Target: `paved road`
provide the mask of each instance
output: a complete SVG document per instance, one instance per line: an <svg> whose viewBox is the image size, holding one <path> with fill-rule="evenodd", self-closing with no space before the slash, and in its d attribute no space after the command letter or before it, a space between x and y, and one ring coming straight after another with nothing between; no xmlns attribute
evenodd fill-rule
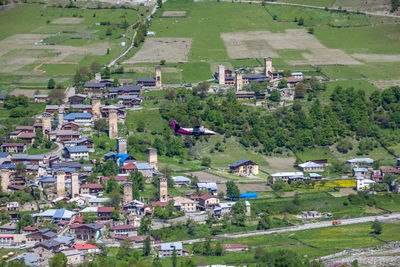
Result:
<svg viewBox="0 0 400 267"><path fill-rule="evenodd" d="M246 237L264 235L279 233L298 231L328 227L332 227L332 221L322 221L324 222L311 223L297 226L293 226L281 228L277 228L269 230L259 231L245 232L228 234L218 235L212 238L212 240L220 240ZM391 214L375 216L362 217L350 219L341 220L343 225L359 224L360 223L371 222L376 219L380 221L391 219L400 219L400 213L395 213ZM199 239L182 240L181 242L184 244L190 244L198 242L203 242L207 240L204 238L197 238ZM106 244L106 246L111 247L119 247L119 243L115 242ZM136 245L135 248L140 248L140 245Z"/></svg>

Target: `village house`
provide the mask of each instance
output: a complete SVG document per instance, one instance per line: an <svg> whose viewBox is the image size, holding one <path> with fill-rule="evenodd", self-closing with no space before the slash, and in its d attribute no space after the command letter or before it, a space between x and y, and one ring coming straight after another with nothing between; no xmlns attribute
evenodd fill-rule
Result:
<svg viewBox="0 0 400 267"><path fill-rule="evenodd" d="M190 186L191 182L192 181L188 178L183 176L174 176L176 177L172 177L172 178L174 182L175 186L182 186L187 187L185 186Z"/></svg>
<svg viewBox="0 0 400 267"><path fill-rule="evenodd" d="M103 186L100 184L83 184L85 185L81 185L80 190L81 194L96 195L97 195L103 192Z"/></svg>
<svg viewBox="0 0 400 267"><path fill-rule="evenodd" d="M15 233L15 232L17 228L18 227L16 223L11 222L0 226L0 233L3 234L11 234Z"/></svg>
<svg viewBox="0 0 400 267"><path fill-rule="evenodd" d="M142 99L138 97L135 95L120 95L119 97L118 95L119 104L123 105L127 107L140 107L141 103L142 103Z"/></svg>
<svg viewBox="0 0 400 267"><path fill-rule="evenodd" d="M198 202L200 206L203 210L207 210L212 209L218 206L219 204L219 200L216 196L210 195L203 195L198 198Z"/></svg>
<svg viewBox="0 0 400 267"><path fill-rule="evenodd" d="M88 82L83 85L85 91L94 92L101 92L102 90L102 89L106 88L106 83L90 82Z"/></svg>
<svg viewBox="0 0 400 267"><path fill-rule="evenodd" d="M113 236L119 235L122 236L135 236L137 235L137 231L135 226L127 224L123 225L119 225L111 226L109 229L110 234Z"/></svg>
<svg viewBox="0 0 400 267"><path fill-rule="evenodd" d="M68 99L68 103L72 105L81 104L83 104L85 100L86 100L88 96L83 94L77 94L70 96Z"/></svg>
<svg viewBox="0 0 400 267"><path fill-rule="evenodd" d="M88 203L90 207L96 207L103 206L106 202L110 201L110 198L103 198L93 197L89 199Z"/></svg>
<svg viewBox="0 0 400 267"><path fill-rule="evenodd" d="M353 177L362 177L366 178L368 175L368 169L366 168L353 168Z"/></svg>
<svg viewBox="0 0 400 267"><path fill-rule="evenodd" d="M178 197L174 198L174 206L180 211L182 211L186 213L189 212L195 212L196 210L196 202L192 200L185 197Z"/></svg>
<svg viewBox="0 0 400 267"><path fill-rule="evenodd" d="M232 173L236 175L258 175L258 165L252 161L251 161L247 159L242 159L238 161L234 163L233 163L229 166Z"/></svg>
<svg viewBox="0 0 400 267"><path fill-rule="evenodd" d="M27 242L31 243L42 242L56 237L57 235L57 233L50 230L51 229L46 228L45 229L41 229L33 232L26 235L26 238Z"/></svg>
<svg viewBox="0 0 400 267"><path fill-rule="evenodd" d="M79 129L79 125L75 123L71 122L66 122L68 123L63 123L60 129L63 130L78 131Z"/></svg>
<svg viewBox="0 0 400 267"><path fill-rule="evenodd" d="M177 256L183 256L185 255L183 251L182 243L180 242L176 242L172 243L162 243L159 249L159 255L158 253L159 258L161 258L172 257L173 251L175 251Z"/></svg>
<svg viewBox="0 0 400 267"><path fill-rule="evenodd" d="M116 235L114 238L119 241L121 241L128 238L132 241L134 245L143 245L144 241L149 237L150 241L150 245L154 245L155 241L155 239L151 236L142 235L138 236L128 236Z"/></svg>
<svg viewBox="0 0 400 267"><path fill-rule="evenodd" d="M59 108L59 106L57 105L46 105L45 110L48 113L53 114L57 112L58 112Z"/></svg>
<svg viewBox="0 0 400 267"><path fill-rule="evenodd" d="M117 104L115 105L105 105L107 106L102 105L100 109L101 114L102 118L108 118L110 110L115 110L117 113L118 118L125 118L126 116L126 111L124 106Z"/></svg>
<svg viewBox="0 0 400 267"><path fill-rule="evenodd" d="M74 139L76 140L65 141L64 144L66 146L85 146L88 148L89 152L94 152L94 142L92 139L85 137L84 138Z"/></svg>
<svg viewBox="0 0 400 267"><path fill-rule="evenodd" d="M300 170L300 171L307 172L324 172L325 170L323 166L314 162L310 161L306 161L308 162L300 164L298 166Z"/></svg>
<svg viewBox="0 0 400 267"><path fill-rule="evenodd" d="M373 159L369 158L356 158L348 160L345 162L350 165L352 167L360 167L371 168L374 161Z"/></svg>
<svg viewBox="0 0 400 267"><path fill-rule="evenodd" d="M63 119L67 122L73 122L79 125L80 126L90 126L92 123L92 114L88 113L70 113L66 115L65 115Z"/></svg>
<svg viewBox="0 0 400 267"><path fill-rule="evenodd" d="M210 183L197 183L197 189L198 191L203 190L208 190L210 194L215 195L217 194L218 190L217 184L213 182L208 182Z"/></svg>
<svg viewBox="0 0 400 267"><path fill-rule="evenodd" d="M70 233L76 238L82 240L95 239L98 237L99 233L103 227L99 225L92 223L88 223L90 224L71 224L69 228L70 228Z"/></svg>
<svg viewBox="0 0 400 267"><path fill-rule="evenodd" d="M37 155L19 154L13 154L11 157L11 162L14 164L18 164L19 162L23 162L27 163L31 165L40 165L44 163L44 159L45 159L44 155Z"/></svg>
<svg viewBox="0 0 400 267"><path fill-rule="evenodd" d="M111 218L111 212L116 209L113 207L98 207L97 210L97 216L99 220L110 220Z"/></svg>
<svg viewBox="0 0 400 267"><path fill-rule="evenodd" d="M65 250L61 252L66 256L67 260L67 266L75 266L80 264L84 262L84 256L80 251L76 249L71 249L73 250Z"/></svg>
<svg viewBox="0 0 400 267"><path fill-rule="evenodd" d="M57 223L60 221L70 222L71 221L75 218L77 214L75 212L63 209L49 209L40 213L36 213L32 215L34 219L38 221L38 220L51 221L55 223Z"/></svg>
<svg viewBox="0 0 400 267"><path fill-rule="evenodd" d="M15 153L22 153L26 151L26 144L22 143L3 143L1 147L2 148L2 152Z"/></svg>
<svg viewBox="0 0 400 267"><path fill-rule="evenodd" d="M138 78L137 81L137 85L139 85L145 87L155 87L156 85L156 79L154 78Z"/></svg>
<svg viewBox="0 0 400 267"><path fill-rule="evenodd" d="M132 162L129 163L121 167L120 168L120 173L125 174L129 174L133 171L137 170L137 169L136 165Z"/></svg>
<svg viewBox="0 0 400 267"><path fill-rule="evenodd" d="M399 174L400 170L395 168L384 168L386 169L382 169L381 168L380 173L382 177L386 175L386 174L390 174L397 175Z"/></svg>
<svg viewBox="0 0 400 267"><path fill-rule="evenodd" d="M71 106L70 104L70 109L72 109L74 113L92 113L92 105L82 104L72 104Z"/></svg>
<svg viewBox="0 0 400 267"><path fill-rule="evenodd" d="M153 177L154 171L153 167L148 163L147 162L141 163L138 162L134 164L136 165L138 171L142 173L145 178L149 178Z"/></svg>
<svg viewBox="0 0 400 267"><path fill-rule="evenodd" d="M66 146L65 148L66 152L65 156L71 160L77 160L82 159L89 160L89 149L85 146Z"/></svg>
<svg viewBox="0 0 400 267"><path fill-rule="evenodd" d="M49 133L49 137L51 141L55 141L62 142L79 139L81 136L79 132L70 130L57 130Z"/></svg>
<svg viewBox="0 0 400 267"><path fill-rule="evenodd" d="M213 212L215 217L221 217L225 215L226 214L231 214L232 206L235 205L236 202L222 202L224 203L219 203L218 207L214 208ZM251 214L251 204L247 201L245 201L246 211L246 216L250 216Z"/></svg>
<svg viewBox="0 0 400 267"><path fill-rule="evenodd" d="M375 181L362 177L356 177L356 190L358 191L365 190L369 189L371 185L375 183Z"/></svg>
<svg viewBox="0 0 400 267"><path fill-rule="evenodd" d="M34 95L34 101L37 103L47 103L49 99L48 100L48 96L47 94L43 94L41 95Z"/></svg>
<svg viewBox="0 0 400 267"><path fill-rule="evenodd" d="M22 233L26 235L37 231L39 230L39 228L34 226L26 226L25 228L24 226Z"/></svg>
<svg viewBox="0 0 400 267"><path fill-rule="evenodd" d="M277 172L279 173L275 173L271 174L272 177L275 184L276 179L281 179L285 182L288 183L292 180L297 179L304 179L304 173L302 172Z"/></svg>
<svg viewBox="0 0 400 267"><path fill-rule="evenodd" d="M74 245L74 248L80 252L85 254L87 253L94 254L98 254L100 253L100 249L96 246L91 244L86 244L82 245Z"/></svg>

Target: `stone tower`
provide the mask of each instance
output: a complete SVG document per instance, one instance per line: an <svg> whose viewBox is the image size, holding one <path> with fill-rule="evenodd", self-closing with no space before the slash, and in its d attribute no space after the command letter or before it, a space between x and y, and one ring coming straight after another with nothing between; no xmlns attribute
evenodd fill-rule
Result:
<svg viewBox="0 0 400 267"><path fill-rule="evenodd" d="M117 141L117 153L120 154L127 154L127 142L126 138L118 138Z"/></svg>
<svg viewBox="0 0 400 267"><path fill-rule="evenodd" d="M266 77L270 77L272 73L272 59L271 57L268 57L264 58L264 73Z"/></svg>
<svg viewBox="0 0 400 267"><path fill-rule="evenodd" d="M100 97L96 96L93 96L92 99L92 110L93 120L99 119L101 116L100 110L101 102Z"/></svg>
<svg viewBox="0 0 400 267"><path fill-rule="evenodd" d="M60 107L58 111L58 127L56 128L61 129L62 125L63 125L64 109Z"/></svg>
<svg viewBox="0 0 400 267"><path fill-rule="evenodd" d="M79 184L79 173L77 172L73 172L71 176L71 194L72 198L79 194L80 185Z"/></svg>
<svg viewBox="0 0 400 267"><path fill-rule="evenodd" d="M156 78L155 76L156 82L156 88L160 88L162 87L162 83L161 68L160 66L156 66L155 69L155 74Z"/></svg>
<svg viewBox="0 0 400 267"><path fill-rule="evenodd" d="M124 191L123 202L126 203L131 202L133 199L132 188L132 184L131 182L128 182L124 183Z"/></svg>
<svg viewBox="0 0 400 267"><path fill-rule="evenodd" d="M8 192L8 188L10 181L10 177L9 170L7 169L1 169L1 182L2 192Z"/></svg>
<svg viewBox="0 0 400 267"><path fill-rule="evenodd" d="M159 201L162 202L168 202L168 188L167 177L163 176L159 178Z"/></svg>
<svg viewBox="0 0 400 267"><path fill-rule="evenodd" d="M243 89L243 85L242 70L241 71L240 69L236 71L235 80L235 87L236 91L241 91Z"/></svg>
<svg viewBox="0 0 400 267"><path fill-rule="evenodd" d="M42 115L42 127L43 133L44 135L49 133L51 131L51 127L52 115L50 113L46 112L45 111Z"/></svg>
<svg viewBox="0 0 400 267"><path fill-rule="evenodd" d="M58 170L56 174L57 176L56 181L57 197L65 197L65 171L63 170Z"/></svg>
<svg viewBox="0 0 400 267"><path fill-rule="evenodd" d="M118 123L117 115L117 111L115 110L110 110L109 112L109 116L108 120L109 124L109 138L112 139L116 139L118 136L118 128L117 121Z"/></svg>
<svg viewBox="0 0 400 267"><path fill-rule="evenodd" d="M157 149L153 148L148 148L147 151L147 160L148 164L150 164L153 168L153 169L157 171L158 169L158 162Z"/></svg>
<svg viewBox="0 0 400 267"><path fill-rule="evenodd" d="M221 64L220 66L219 64L219 72L218 76L219 80L219 85L225 85L225 66Z"/></svg>

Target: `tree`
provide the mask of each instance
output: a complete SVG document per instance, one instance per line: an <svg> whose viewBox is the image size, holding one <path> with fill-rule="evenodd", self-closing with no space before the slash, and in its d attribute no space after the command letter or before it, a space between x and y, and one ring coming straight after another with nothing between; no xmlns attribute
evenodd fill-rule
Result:
<svg viewBox="0 0 400 267"><path fill-rule="evenodd" d="M147 216L143 216L141 219L140 224L138 231L138 232L140 235L144 235L148 233L150 229L152 222L151 218Z"/></svg>
<svg viewBox="0 0 400 267"><path fill-rule="evenodd" d="M112 177L108 180L106 188L106 193L110 193L118 188L118 184L114 177Z"/></svg>
<svg viewBox="0 0 400 267"><path fill-rule="evenodd" d="M278 84L278 88L286 88L287 86L287 80L285 79L281 79Z"/></svg>
<svg viewBox="0 0 400 267"><path fill-rule="evenodd" d="M111 74L110 68L108 67L104 68L104 69L102 73L102 77L106 79L109 79Z"/></svg>
<svg viewBox="0 0 400 267"><path fill-rule="evenodd" d="M197 225L196 223L193 219L189 218L186 223L187 228L188 230L188 234L192 236L194 236L196 233L196 229Z"/></svg>
<svg viewBox="0 0 400 267"><path fill-rule="evenodd" d="M307 30L308 33L310 34L314 34L314 28L313 27L309 27Z"/></svg>
<svg viewBox="0 0 400 267"><path fill-rule="evenodd" d="M34 221L31 215L25 213L18 222L18 232L22 232L20 231L27 226L32 226L34 225Z"/></svg>
<svg viewBox="0 0 400 267"><path fill-rule="evenodd" d="M49 263L50 267L66 267L67 265L68 260L65 254L63 253L56 253L50 261Z"/></svg>
<svg viewBox="0 0 400 267"><path fill-rule="evenodd" d="M157 253L157 255L154 259L152 265L152 267L161 267L163 266L158 255Z"/></svg>
<svg viewBox="0 0 400 267"><path fill-rule="evenodd" d="M157 4L160 9L162 6L162 0L157 0Z"/></svg>
<svg viewBox="0 0 400 267"><path fill-rule="evenodd" d="M205 98L206 95L208 91L210 85L206 82L202 82L193 88L193 95L197 95L201 97L202 99Z"/></svg>
<svg viewBox="0 0 400 267"><path fill-rule="evenodd" d="M299 194L296 193L293 200L293 204L297 206L301 205L300 204L300 199Z"/></svg>
<svg viewBox="0 0 400 267"><path fill-rule="evenodd" d="M121 195L118 189L116 189L112 191L110 195L110 203L114 208L118 209L121 201Z"/></svg>
<svg viewBox="0 0 400 267"><path fill-rule="evenodd" d="M234 181L231 180L226 183L226 191L228 198L232 199L233 200L238 200L240 197L240 191L238 187Z"/></svg>
<svg viewBox="0 0 400 267"><path fill-rule="evenodd" d="M304 83L300 82L296 84L295 89L294 97L297 98L304 98L305 95L307 90L306 85L305 87Z"/></svg>
<svg viewBox="0 0 400 267"><path fill-rule="evenodd" d="M61 89L57 89L50 91L50 92L48 96L49 98L50 103L51 102L52 102L56 101L60 103L62 102L65 97L65 94L63 90Z"/></svg>
<svg viewBox="0 0 400 267"><path fill-rule="evenodd" d="M83 217L82 219L84 223L92 223L96 221L97 219L97 214L94 212L85 212L84 214L83 212Z"/></svg>
<svg viewBox="0 0 400 267"><path fill-rule="evenodd" d="M106 132L108 128L108 124L106 119L99 119L94 121L94 129L98 131L99 132Z"/></svg>
<svg viewBox="0 0 400 267"><path fill-rule="evenodd" d="M93 61L90 66L90 69L93 74L94 74L100 71L101 69L101 64L97 61Z"/></svg>
<svg viewBox="0 0 400 267"><path fill-rule="evenodd" d="M224 251L222 246L220 242L218 242L215 246L215 250L214 254L217 256L219 256L223 255L223 253Z"/></svg>
<svg viewBox="0 0 400 267"><path fill-rule="evenodd" d="M139 120L137 124L137 126L136 130L139 132L144 132L145 128L145 122L143 120Z"/></svg>
<svg viewBox="0 0 400 267"><path fill-rule="evenodd" d="M22 162L20 162L16 165L15 170L15 176L18 177L25 177L26 173L26 165Z"/></svg>
<svg viewBox="0 0 400 267"><path fill-rule="evenodd" d="M211 158L206 156L207 157L203 157L201 163L202 167L203 166L209 167L211 164Z"/></svg>
<svg viewBox="0 0 400 267"><path fill-rule="evenodd" d="M371 227L373 231L373 233L378 235L382 233L383 228L381 223L376 219L373 223Z"/></svg>
<svg viewBox="0 0 400 267"><path fill-rule="evenodd" d="M257 228L259 230L263 230L270 229L272 226L272 218L266 214L264 214L260 219L258 223Z"/></svg>
<svg viewBox="0 0 400 267"><path fill-rule="evenodd" d="M151 241L149 236L145 239L143 247L143 255L146 256L150 255L151 249Z"/></svg>
<svg viewBox="0 0 400 267"><path fill-rule="evenodd" d="M111 26L109 26L106 31L106 35L108 36L112 35L112 30L113 30Z"/></svg>
<svg viewBox="0 0 400 267"><path fill-rule="evenodd" d="M171 88L167 90L166 94L166 98L169 100L174 100L176 98L176 94L174 89Z"/></svg>
<svg viewBox="0 0 400 267"><path fill-rule="evenodd" d="M269 99L270 101L275 102L279 102L281 97L280 93L277 91L279 90L273 89L270 94Z"/></svg>
<svg viewBox="0 0 400 267"><path fill-rule="evenodd" d="M48 85L48 89L54 89L56 85L55 80L51 78L50 80L49 78Z"/></svg>
<svg viewBox="0 0 400 267"><path fill-rule="evenodd" d="M165 65L166 64L166 60L165 59L161 59L163 60L160 60L160 65Z"/></svg>
<svg viewBox="0 0 400 267"><path fill-rule="evenodd" d="M246 208L245 204L243 200L239 200L233 205L231 209L233 217L232 224L239 226L245 226L246 218Z"/></svg>
<svg viewBox="0 0 400 267"><path fill-rule="evenodd" d="M113 210L111 213L111 218L116 221L119 220L120 216L120 214L118 210Z"/></svg>
<svg viewBox="0 0 400 267"><path fill-rule="evenodd" d="M175 246L172 253L172 265L173 267L177 267L177 254Z"/></svg>
<svg viewBox="0 0 400 267"><path fill-rule="evenodd" d="M128 238L125 239L120 242L120 244L119 249L117 255L118 258L123 258L130 255L130 249L132 248L133 244L132 240Z"/></svg>
<svg viewBox="0 0 400 267"><path fill-rule="evenodd" d="M304 21L303 17L300 17L298 21L298 25L300 26L304 25Z"/></svg>

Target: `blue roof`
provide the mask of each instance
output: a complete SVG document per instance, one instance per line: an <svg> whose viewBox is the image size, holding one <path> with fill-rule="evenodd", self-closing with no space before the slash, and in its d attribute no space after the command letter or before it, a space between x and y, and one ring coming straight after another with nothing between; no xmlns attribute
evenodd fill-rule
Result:
<svg viewBox="0 0 400 267"><path fill-rule="evenodd" d="M67 173L74 172L76 171L76 168L63 167L61 168L56 168L52 169L52 172L55 173L59 170L63 170Z"/></svg>
<svg viewBox="0 0 400 267"><path fill-rule="evenodd" d="M90 113L71 113L64 116L64 120L68 120L85 119L90 119L92 118L92 114Z"/></svg>
<svg viewBox="0 0 400 267"><path fill-rule="evenodd" d="M129 158L130 157L132 157L128 154L118 154L114 157L119 158L120 162L122 162Z"/></svg>
<svg viewBox="0 0 400 267"><path fill-rule="evenodd" d="M353 171L356 172L368 172L368 169L366 168L354 168Z"/></svg>
<svg viewBox="0 0 400 267"><path fill-rule="evenodd" d="M10 154L7 153L0 153L0 158L5 158Z"/></svg>
<svg viewBox="0 0 400 267"><path fill-rule="evenodd" d="M67 146L66 149L69 153L74 153L87 152L89 151L87 147L85 146Z"/></svg>
<svg viewBox="0 0 400 267"><path fill-rule="evenodd" d="M63 216L65 210L63 209L57 209L54 214L53 217L54 218L60 218L60 220Z"/></svg>
<svg viewBox="0 0 400 267"><path fill-rule="evenodd" d="M145 169L149 170L148 169L152 170L153 168L150 164L146 163L135 163L136 166L138 170L147 170Z"/></svg>
<svg viewBox="0 0 400 267"><path fill-rule="evenodd" d="M258 194L256 193L241 193L240 196L240 198L246 199L253 198L258 198Z"/></svg>
<svg viewBox="0 0 400 267"><path fill-rule="evenodd" d="M42 177L44 178L40 178L39 181L41 183L54 183L56 182L56 178L52 177Z"/></svg>
<svg viewBox="0 0 400 267"><path fill-rule="evenodd" d="M0 167L0 169L15 169L16 165L17 164L1 164Z"/></svg>

